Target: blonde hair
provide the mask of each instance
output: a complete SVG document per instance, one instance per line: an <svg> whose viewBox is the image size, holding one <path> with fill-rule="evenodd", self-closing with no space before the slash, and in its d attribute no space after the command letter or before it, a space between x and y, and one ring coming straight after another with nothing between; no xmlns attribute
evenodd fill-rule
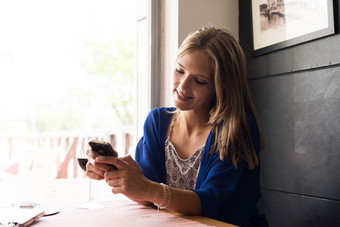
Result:
<svg viewBox="0 0 340 227"><path fill-rule="evenodd" d="M246 116L246 111L250 112L256 119L254 106L251 97L246 76L246 59L242 49L234 38L227 30L203 27L186 38L178 50L177 59L187 53L194 50L203 50L211 60L214 76L214 81L216 94L211 103L210 116L208 124L213 126L213 130L215 137L211 152L215 151L219 153L221 161L230 155L233 163L236 167L241 158L247 161L249 169L255 168L258 164L258 160L253 143ZM265 144L264 136L258 126L260 151L262 150Z"/></svg>

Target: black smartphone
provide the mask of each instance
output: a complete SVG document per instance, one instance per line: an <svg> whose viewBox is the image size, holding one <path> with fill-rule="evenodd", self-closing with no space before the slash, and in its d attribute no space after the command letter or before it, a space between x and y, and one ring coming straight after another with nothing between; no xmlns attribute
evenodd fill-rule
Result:
<svg viewBox="0 0 340 227"><path fill-rule="evenodd" d="M95 140L91 140L89 143L89 144L93 151L103 156L117 156L117 154L112 147L110 143L102 141Z"/></svg>

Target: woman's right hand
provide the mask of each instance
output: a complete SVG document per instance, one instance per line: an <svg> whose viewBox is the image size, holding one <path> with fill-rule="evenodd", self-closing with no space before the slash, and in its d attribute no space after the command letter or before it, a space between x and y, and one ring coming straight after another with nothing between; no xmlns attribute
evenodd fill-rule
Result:
<svg viewBox="0 0 340 227"><path fill-rule="evenodd" d="M100 180L104 179L104 175L106 171L107 172L115 168L114 166L108 164L100 163L96 162L95 159L100 155L93 151L94 150L89 150L87 151L88 161L86 167L86 176L87 176L92 179L99 180Z"/></svg>

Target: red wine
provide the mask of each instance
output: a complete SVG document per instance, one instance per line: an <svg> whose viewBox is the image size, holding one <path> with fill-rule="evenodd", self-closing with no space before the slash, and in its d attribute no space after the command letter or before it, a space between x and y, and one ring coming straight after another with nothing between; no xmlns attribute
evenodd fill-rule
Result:
<svg viewBox="0 0 340 227"><path fill-rule="evenodd" d="M84 158L77 158L78 163L81 168L85 171L86 171L86 165L88 161L88 159Z"/></svg>

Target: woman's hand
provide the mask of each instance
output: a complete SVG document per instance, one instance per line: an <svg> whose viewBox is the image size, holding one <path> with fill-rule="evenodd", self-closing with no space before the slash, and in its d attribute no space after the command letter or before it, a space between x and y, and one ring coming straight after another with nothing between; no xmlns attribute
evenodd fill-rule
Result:
<svg viewBox="0 0 340 227"><path fill-rule="evenodd" d="M122 193L130 199L139 203L146 204L148 199L150 190L147 190L151 187L152 182L147 179L143 174L138 164L134 161L130 155L121 158L104 156L96 157L95 162L98 167L100 164L100 170L97 174L101 176L105 171L104 178L108 185L112 187L112 192L115 194ZM113 165L118 169L111 169L108 171L103 170L111 165Z"/></svg>
<svg viewBox="0 0 340 227"><path fill-rule="evenodd" d="M113 169L115 169L115 167L109 164L99 163L95 161L97 157L98 157L102 156L100 155L95 152L91 150L88 150L87 152L88 160L86 168L86 176L87 176L92 179L99 180L100 180L104 179L104 175L106 171L107 172ZM107 158L114 158L111 156Z"/></svg>
<svg viewBox="0 0 340 227"><path fill-rule="evenodd" d="M115 194L121 193L130 199L136 202L144 205L161 204L164 200L166 198L168 199L167 204L162 205L168 205L167 209L185 214L201 214L202 212L201 204L199 196L194 191L169 188L169 197L165 197L164 186L156 182L148 180L143 174L141 169L137 163L133 160L131 156L126 156L121 158L105 156L97 156L95 159L95 163L94 167L100 167L95 169L97 175L103 176L108 185L112 187L112 192ZM111 168L107 171L103 170L113 165L118 169Z"/></svg>

